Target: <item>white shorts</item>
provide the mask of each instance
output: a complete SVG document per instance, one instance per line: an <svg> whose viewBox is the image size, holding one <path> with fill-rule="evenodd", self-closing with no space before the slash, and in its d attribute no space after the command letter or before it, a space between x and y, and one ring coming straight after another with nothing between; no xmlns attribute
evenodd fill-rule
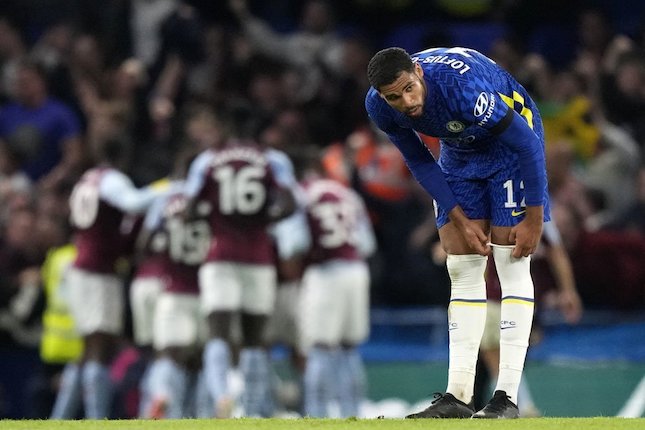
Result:
<svg viewBox="0 0 645 430"><path fill-rule="evenodd" d="M200 300L198 295L162 292L158 298L154 316L154 323L153 344L155 349L159 351L171 347L186 347L203 345L207 337L205 320L200 311Z"/></svg>
<svg viewBox="0 0 645 430"><path fill-rule="evenodd" d="M124 327L124 297L123 284L120 278L115 275L93 273L72 267L68 271L66 293L71 313L75 321L78 333L84 336L98 332L121 335Z"/></svg>
<svg viewBox="0 0 645 430"><path fill-rule="evenodd" d="M300 294L300 287L299 282L295 282L290 282L279 285L277 289L275 307L273 313L270 318L266 330L266 339L268 344L274 344L279 343L288 346L299 346L299 335L297 327L297 323Z"/></svg>
<svg viewBox="0 0 645 430"><path fill-rule="evenodd" d="M242 311L246 313L258 315L270 315L274 310L277 278L275 265L259 265L225 262L209 262L202 265L199 270L199 282L202 310L207 315L215 311Z"/></svg>
<svg viewBox="0 0 645 430"><path fill-rule="evenodd" d="M310 347L318 343L331 346L337 346L343 343L355 345L362 343L367 337L369 333L369 271L365 262L345 261L338 260L321 265L311 266L303 276L299 322L303 352L307 352Z"/></svg>
<svg viewBox="0 0 645 430"><path fill-rule="evenodd" d="M143 346L152 344L153 336L153 320L156 304L159 296L164 289L164 283L162 279L158 277L148 276L136 278L131 283L129 292L132 317L133 333L134 342L138 345Z"/></svg>

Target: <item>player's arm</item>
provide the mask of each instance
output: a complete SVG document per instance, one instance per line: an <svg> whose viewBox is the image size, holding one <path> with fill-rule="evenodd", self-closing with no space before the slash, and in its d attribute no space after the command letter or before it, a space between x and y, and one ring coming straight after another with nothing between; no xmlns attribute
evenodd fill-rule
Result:
<svg viewBox="0 0 645 430"><path fill-rule="evenodd" d="M518 154L518 160L523 179L526 207L526 213L524 219L511 230L510 241L516 244L513 254L514 257L527 256L533 253L539 243L542 229L544 215L543 211L544 197L547 182L544 151L541 141L521 116L509 107L503 119L490 130L498 136L499 140Z"/></svg>
<svg viewBox="0 0 645 430"><path fill-rule="evenodd" d="M193 160L189 167L186 179L183 185L182 192L187 199L186 210L184 216L189 219L195 218L195 214L198 196L205 184L207 171L214 156L211 151L204 151Z"/></svg>
<svg viewBox="0 0 645 430"><path fill-rule="evenodd" d="M546 257L550 267L554 275L556 285L558 289L558 299L557 304L565 319L570 324L575 324L580 320L583 310L582 302L578 294L571 262L568 253L561 240L560 234L554 222L544 223L544 240L547 245L547 250Z"/></svg>
<svg viewBox="0 0 645 430"><path fill-rule="evenodd" d="M121 172L113 171L109 171L105 176L101 182L99 192L102 198L108 203L124 212L134 214L143 213L157 196L165 192L153 187L136 188L129 178Z"/></svg>

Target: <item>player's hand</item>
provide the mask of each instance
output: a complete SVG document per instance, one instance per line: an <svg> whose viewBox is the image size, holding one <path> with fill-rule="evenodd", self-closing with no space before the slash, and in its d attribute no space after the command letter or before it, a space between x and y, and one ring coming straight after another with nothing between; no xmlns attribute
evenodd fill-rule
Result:
<svg viewBox="0 0 645 430"><path fill-rule="evenodd" d="M470 249L483 256L487 256L491 254L492 250L489 244L489 238L480 225L467 217L459 205L457 205L449 212L449 218L454 224L463 237Z"/></svg>
<svg viewBox="0 0 645 430"><path fill-rule="evenodd" d="M533 206L528 208L524 219L518 224L512 228L509 237L510 243L516 244L511 255L516 258L527 257L534 253L540 241L543 224L543 210L542 206Z"/></svg>
<svg viewBox="0 0 645 430"><path fill-rule="evenodd" d="M478 255L487 256L491 254L491 249L488 236L483 230L479 224L470 220L468 220L462 224L460 228L461 232L471 249L473 249Z"/></svg>
<svg viewBox="0 0 645 430"><path fill-rule="evenodd" d="M557 304L559 309L567 323L572 324L578 323L582 315L582 304L580 298L576 292L572 290L564 290L559 293L557 300Z"/></svg>

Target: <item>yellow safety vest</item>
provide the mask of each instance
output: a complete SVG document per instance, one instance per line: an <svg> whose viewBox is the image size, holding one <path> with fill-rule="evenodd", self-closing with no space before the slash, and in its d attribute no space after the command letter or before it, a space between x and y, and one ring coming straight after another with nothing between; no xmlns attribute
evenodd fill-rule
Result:
<svg viewBox="0 0 645 430"><path fill-rule="evenodd" d="M83 344L82 337L77 333L74 321L69 311L68 305L61 293L61 286L64 280L64 275L76 256L76 248L71 243L57 248L53 248L49 251L41 269L46 299L46 305L43 317L43 332L40 347L41 358L45 363L60 364L79 359L83 352Z"/></svg>

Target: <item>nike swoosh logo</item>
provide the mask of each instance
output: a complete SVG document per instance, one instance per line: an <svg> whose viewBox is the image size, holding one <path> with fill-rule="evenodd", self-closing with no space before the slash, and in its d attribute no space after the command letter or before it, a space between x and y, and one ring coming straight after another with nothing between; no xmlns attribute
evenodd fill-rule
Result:
<svg viewBox="0 0 645 430"><path fill-rule="evenodd" d="M510 329L513 328L517 328L514 326L508 326L506 327L500 327L500 330Z"/></svg>
<svg viewBox="0 0 645 430"><path fill-rule="evenodd" d="M511 213L512 216L515 217L519 216L525 213L526 211L526 209L524 210L519 211L513 210Z"/></svg>

